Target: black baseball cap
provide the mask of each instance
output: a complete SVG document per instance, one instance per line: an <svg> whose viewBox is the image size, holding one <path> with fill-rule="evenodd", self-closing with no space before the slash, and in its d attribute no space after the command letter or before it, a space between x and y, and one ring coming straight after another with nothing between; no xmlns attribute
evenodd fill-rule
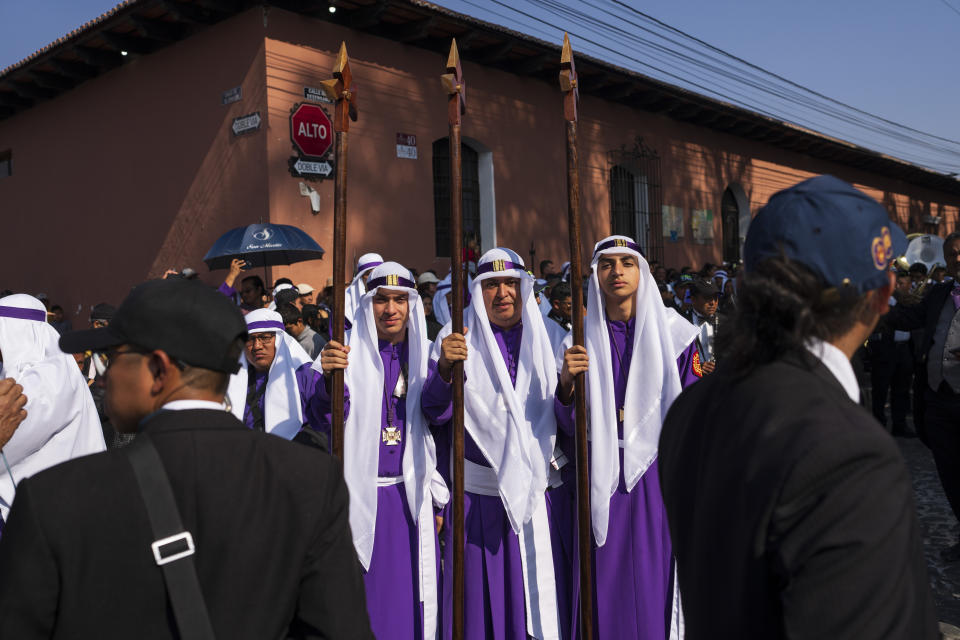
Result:
<svg viewBox="0 0 960 640"><path fill-rule="evenodd" d="M750 223L744 247L745 268L748 273L766 258L783 256L805 265L818 275L828 287L852 287L860 293L881 287L888 279L887 270L894 257L905 253L907 242L904 232L890 220L888 212L880 203L843 180L827 175L821 175L807 180L773 195Z"/></svg>
<svg viewBox="0 0 960 640"><path fill-rule="evenodd" d="M235 373L240 365L232 346L236 338L246 338L247 328L242 315L232 300L197 280L167 279L148 281L134 288L116 311L109 326L95 329L69 332L60 337L59 346L65 353L79 353L90 350L101 351L124 344L131 344L148 349L158 349L191 366L227 373Z"/></svg>
<svg viewBox="0 0 960 640"><path fill-rule="evenodd" d="M719 296L719 290L715 284L712 281L703 279L697 279L693 281L691 290L692 294L707 298Z"/></svg>
<svg viewBox="0 0 960 640"><path fill-rule="evenodd" d="M116 311L115 307L107 303L98 303L92 308L90 316L90 321L99 320L111 321Z"/></svg>

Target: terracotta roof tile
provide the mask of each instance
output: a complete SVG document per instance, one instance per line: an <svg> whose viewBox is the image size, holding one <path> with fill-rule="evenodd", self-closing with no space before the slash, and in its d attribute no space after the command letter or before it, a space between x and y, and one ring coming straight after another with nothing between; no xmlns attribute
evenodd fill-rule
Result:
<svg viewBox="0 0 960 640"><path fill-rule="evenodd" d="M45 53L79 35L115 15L123 9L136 4L142 0L126 0L94 19L87 22L63 36L41 48L27 57L3 69L0 73L1 77L35 59Z"/></svg>

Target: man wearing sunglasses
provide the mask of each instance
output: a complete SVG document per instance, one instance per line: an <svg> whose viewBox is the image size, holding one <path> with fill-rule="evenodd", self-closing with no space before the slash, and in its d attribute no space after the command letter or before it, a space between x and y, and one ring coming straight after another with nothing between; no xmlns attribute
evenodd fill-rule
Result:
<svg viewBox="0 0 960 640"><path fill-rule="evenodd" d="M249 330L238 309L225 297L196 280L171 279L146 282L131 291L108 326L62 336L60 346L65 352L98 351L107 353L106 410L117 430L138 433L130 446L76 459L21 481L0 546L0 638L143 638L210 637L241 639L293 637L370 638L363 582L348 523L348 494L338 464L325 453L247 428L223 407L230 374L237 370ZM189 600L191 616L181 616L182 591L170 577L175 570L193 574L196 597ZM156 505L166 501L178 518L177 534L158 532ZM144 484L144 451L154 455L154 485ZM201 611L210 632L189 634Z"/></svg>

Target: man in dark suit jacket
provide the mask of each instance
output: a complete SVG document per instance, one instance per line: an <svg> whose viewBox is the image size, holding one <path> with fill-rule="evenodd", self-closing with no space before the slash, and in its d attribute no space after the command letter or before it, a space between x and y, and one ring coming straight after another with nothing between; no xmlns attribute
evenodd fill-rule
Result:
<svg viewBox="0 0 960 640"><path fill-rule="evenodd" d="M348 496L338 463L320 451L246 428L221 406L229 374L235 369L246 335L245 322L230 301L198 282L182 280L151 281L133 289L109 327L62 336L60 347L69 352L93 349L108 353L106 407L115 427L150 439L162 461L182 523L196 545L192 557L213 631L218 638L371 638L362 579L348 524ZM0 546L0 638L116 638L163 639L180 637L162 571L150 545L155 539L127 448L73 460L21 481Z"/></svg>
<svg viewBox="0 0 960 640"><path fill-rule="evenodd" d="M848 184L823 175L776 194L751 223L745 245L746 274L733 339L715 373L685 390L672 405L662 430L659 457L661 484L674 546L688 638L819 638L861 640L932 640L939 637L917 523L909 474L894 441L858 403L859 387L849 359L887 309L893 282L887 268L896 250L906 246L904 234L890 222L883 207Z"/></svg>
<svg viewBox="0 0 960 640"><path fill-rule="evenodd" d="M923 392L923 422L921 434L933 453L939 477L955 516L960 517L960 289L960 232L955 231L944 239L943 250L947 272L954 280L937 284L929 289L920 303L912 306L898 304L889 312L886 323L893 328L905 331L923 329L923 335L920 346L921 360L918 368ZM944 558L950 561L960 561L960 542L942 551Z"/></svg>

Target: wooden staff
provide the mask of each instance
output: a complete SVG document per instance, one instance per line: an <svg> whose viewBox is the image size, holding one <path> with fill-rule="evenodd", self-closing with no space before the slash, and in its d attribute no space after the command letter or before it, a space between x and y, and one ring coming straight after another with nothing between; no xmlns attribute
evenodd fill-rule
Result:
<svg viewBox="0 0 960 640"><path fill-rule="evenodd" d="M565 32L561 58L560 84L563 94L564 119L566 123L567 178L568 188L568 221L570 260L570 280L573 307L572 320L573 345L584 346L584 338L581 261L580 198L577 139L578 103L579 95L573 53L568 36ZM575 381L574 396L576 423L576 449L578 528L578 536L581 639L591 640L593 631L590 487L589 481L584 374L580 373Z"/></svg>
<svg viewBox="0 0 960 640"><path fill-rule="evenodd" d="M345 307L346 249L347 166L349 122L357 120L357 91L353 83L346 46L344 41L341 46L333 72L333 79L324 81L321 86L327 97L335 103L334 127L335 135L335 190L334 213L333 270L334 295L333 300L333 323L332 339L344 344ZM331 447L333 454L343 460L344 402L344 378L342 369L334 369L332 376L332 412Z"/></svg>
<svg viewBox="0 0 960 640"><path fill-rule="evenodd" d="M452 331L463 332L464 281L462 263L462 195L461 132L462 116L466 111L465 88L457 47L453 39L446 65L446 73L441 75L441 81L448 94L449 153L450 157L450 218L451 284L452 306L451 315ZM464 392L463 361L454 363L452 371L453 431L453 611L452 627L454 640L461 640L464 636L465 584L464 579L464 557L465 539L464 516Z"/></svg>

